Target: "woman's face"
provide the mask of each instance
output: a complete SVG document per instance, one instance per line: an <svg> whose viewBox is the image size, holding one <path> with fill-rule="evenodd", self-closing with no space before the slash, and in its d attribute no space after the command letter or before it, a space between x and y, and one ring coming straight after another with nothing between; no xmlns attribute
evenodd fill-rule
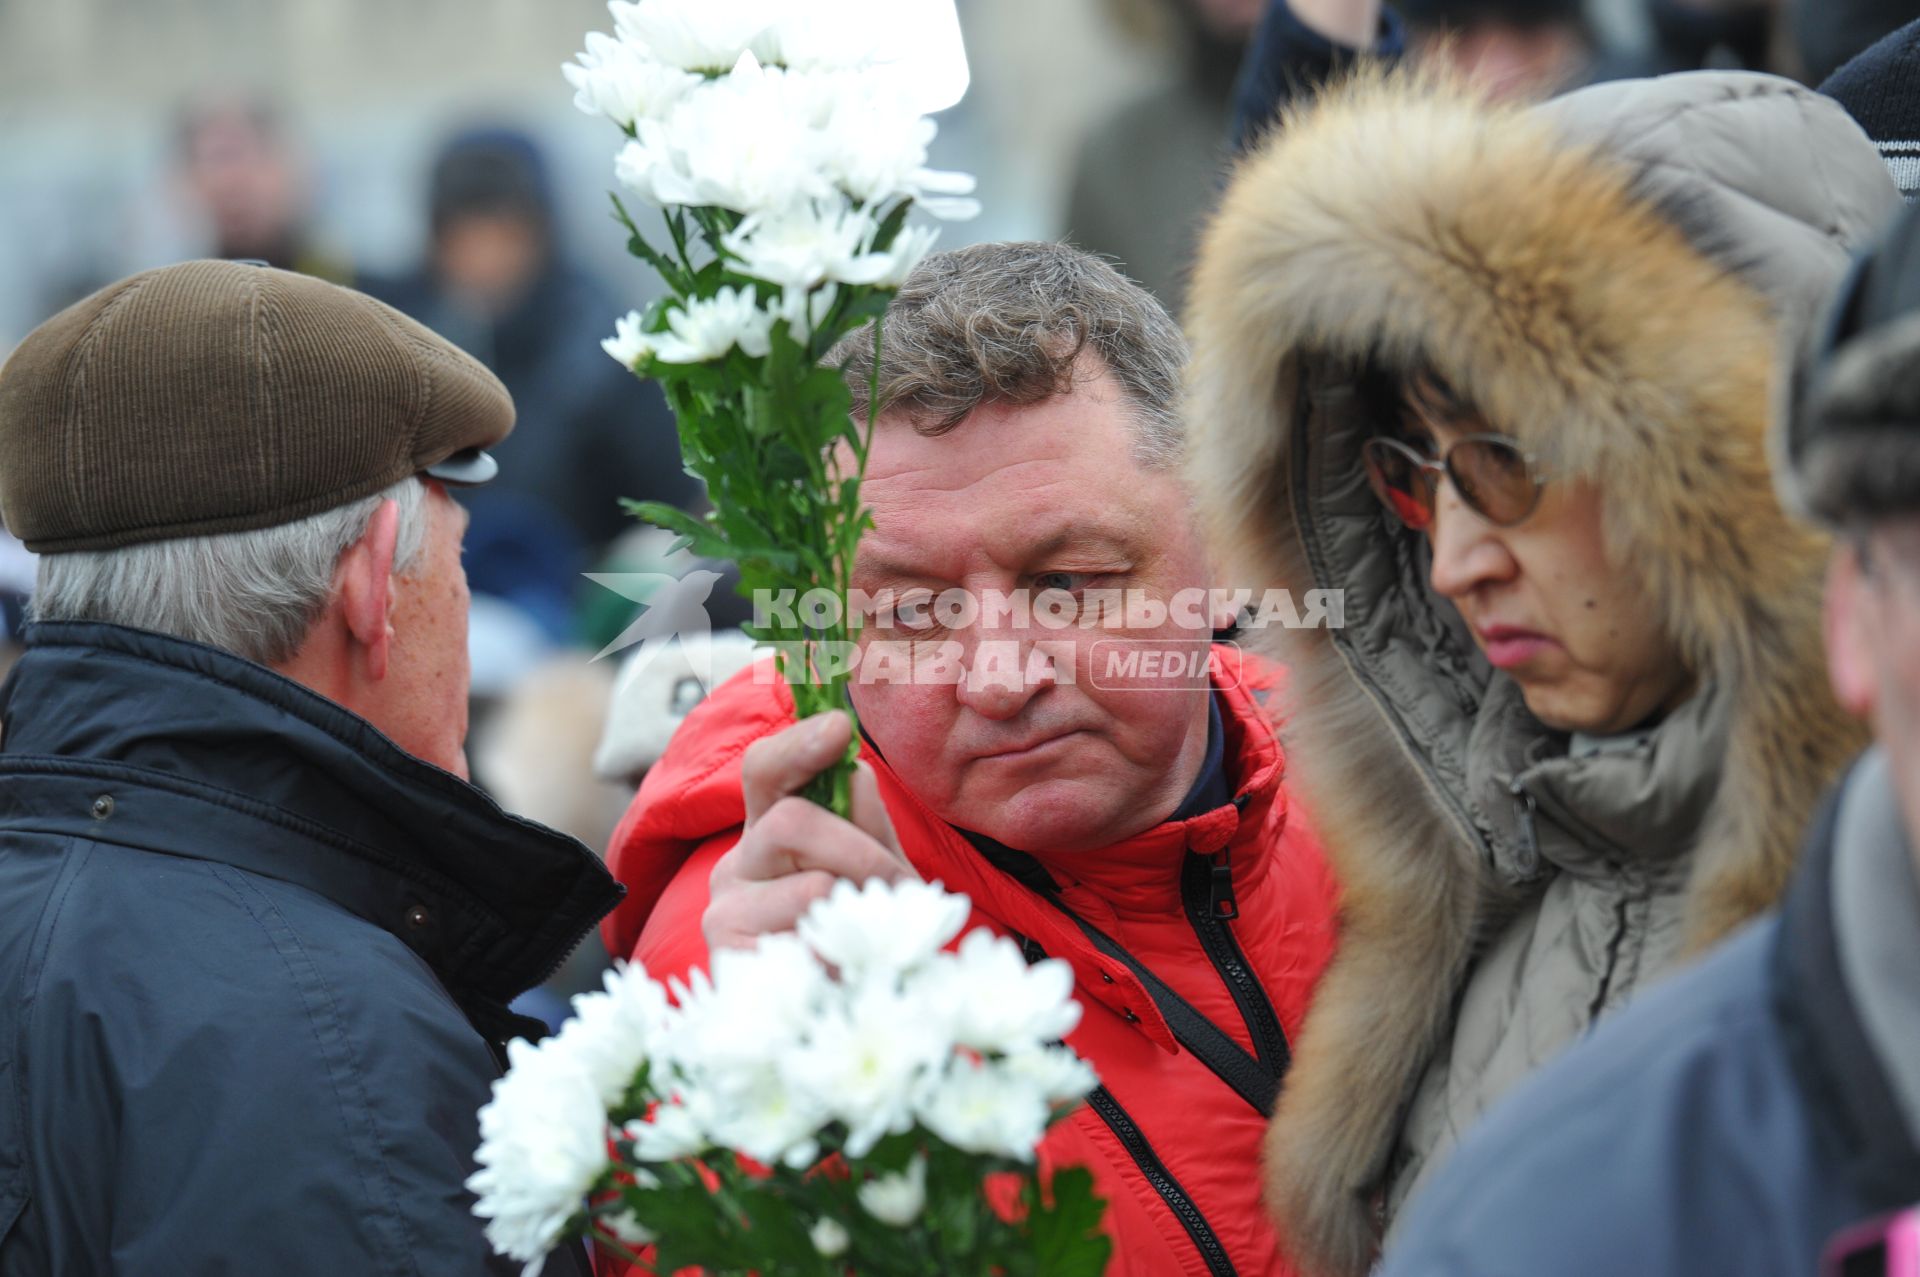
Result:
<svg viewBox="0 0 1920 1277"><path fill-rule="evenodd" d="M1612 564L1605 552L1600 495L1589 482L1546 481L1534 512L1512 528L1495 526L1465 504L1449 479L1439 483L1434 516L1426 532L1432 551L1431 586L1455 605L1488 660L1516 681L1532 714L1549 728L1605 735L1628 731L1671 710L1691 694L1692 680L1676 647L1657 625L1656 612L1633 569ZM1471 419L1444 423L1427 414L1408 415L1403 436L1418 451L1438 457L1461 436L1487 429Z"/></svg>

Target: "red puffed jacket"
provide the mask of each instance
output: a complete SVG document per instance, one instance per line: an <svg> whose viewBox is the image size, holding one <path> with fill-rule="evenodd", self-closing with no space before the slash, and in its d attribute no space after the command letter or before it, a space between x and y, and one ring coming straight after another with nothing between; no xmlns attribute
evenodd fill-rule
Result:
<svg viewBox="0 0 1920 1277"><path fill-rule="evenodd" d="M1098 1072L1103 1084L1086 1105L1052 1128L1041 1150L1043 1164L1088 1166L1108 1207L1105 1226L1116 1244L1110 1275L1287 1274L1293 1270L1260 1198L1259 1158L1267 1111L1334 939L1334 889L1318 843L1284 785L1285 761L1268 709L1284 676L1276 668L1221 644L1213 662L1233 802L1183 821L1168 822L1101 851L1036 857L1020 878L993 864L961 833L937 817L869 747L861 755L874 770L901 847L919 874L972 898L972 921L1021 940L1030 958L1058 957L1073 965L1084 1016L1067 1040ZM700 927L713 863L738 839L743 821L740 758L749 744L792 723L792 703L784 685L757 682L751 669L721 687L687 719L614 836L608 863L630 893L602 927L610 951L642 963L657 979L684 973L707 957Z"/></svg>

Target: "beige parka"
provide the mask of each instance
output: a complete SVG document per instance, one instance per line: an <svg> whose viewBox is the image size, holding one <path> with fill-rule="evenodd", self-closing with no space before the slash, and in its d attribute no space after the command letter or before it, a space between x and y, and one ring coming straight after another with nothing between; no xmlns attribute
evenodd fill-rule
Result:
<svg viewBox="0 0 1920 1277"><path fill-rule="evenodd" d="M1342 885L1340 946L1307 1019L1266 1145L1269 1202L1306 1272L1363 1273L1384 1222L1494 1100L1690 949L1717 938L1776 900L1816 797L1862 740L1829 697L1819 625L1824 542L1780 511L1765 448L1777 351L1808 324L1849 259L1899 203L1874 147L1837 105L1785 80L1745 73L1698 73L1591 87L1538 107L1485 105L1456 89L1406 78L1364 76L1295 111L1239 169L1204 240L1190 298L1190 476L1229 585L1344 589L1344 627L1256 635L1291 667L1290 765ZM1384 424L1356 388L1364 371L1393 373L1426 363L1556 475L1597 484L1611 559L1644 576L1656 615L1698 679L1695 696L1643 735L1584 752L1531 717L1513 681L1484 662L1452 606L1429 588L1425 540L1397 526L1366 487L1357 448Z"/></svg>

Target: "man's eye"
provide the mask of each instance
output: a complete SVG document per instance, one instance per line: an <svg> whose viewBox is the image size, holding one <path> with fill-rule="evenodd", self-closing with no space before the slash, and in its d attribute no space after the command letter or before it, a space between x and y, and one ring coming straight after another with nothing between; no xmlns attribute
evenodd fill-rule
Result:
<svg viewBox="0 0 1920 1277"><path fill-rule="evenodd" d="M1057 590L1072 593L1086 588L1094 576L1088 573L1048 572L1035 575L1033 579L1035 588L1042 591Z"/></svg>
<svg viewBox="0 0 1920 1277"><path fill-rule="evenodd" d="M892 612L892 623L899 628L916 631L932 629L935 597L930 591L911 591L901 596L894 605Z"/></svg>

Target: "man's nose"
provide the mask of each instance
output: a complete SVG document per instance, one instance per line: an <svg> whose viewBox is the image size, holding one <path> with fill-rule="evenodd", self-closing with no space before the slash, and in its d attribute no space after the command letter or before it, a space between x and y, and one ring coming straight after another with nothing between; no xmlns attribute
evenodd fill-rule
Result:
<svg viewBox="0 0 1920 1277"><path fill-rule="evenodd" d="M1429 582L1437 594L1455 600L1482 586L1512 578L1517 565L1501 537L1501 531L1465 504L1448 479L1438 484L1433 521L1428 533L1432 559Z"/></svg>
<svg viewBox="0 0 1920 1277"><path fill-rule="evenodd" d="M1056 663L1062 658L1051 647L1032 638L978 637L967 655L967 671L955 686L960 705L997 722L1018 716L1034 698L1061 681Z"/></svg>

